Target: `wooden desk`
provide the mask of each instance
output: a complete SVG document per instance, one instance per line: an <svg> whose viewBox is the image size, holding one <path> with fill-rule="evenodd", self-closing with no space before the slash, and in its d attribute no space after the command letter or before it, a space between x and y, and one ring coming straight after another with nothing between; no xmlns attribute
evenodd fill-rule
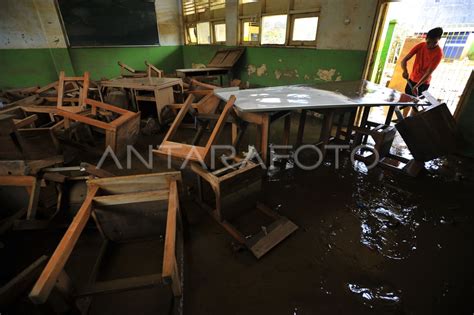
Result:
<svg viewBox="0 0 474 315"><path fill-rule="evenodd" d="M167 105L175 103L173 89L174 86L178 86L182 92L183 88L183 81L179 78L169 78L147 77L141 78L121 78L103 81L100 82L101 87L110 87L130 89L134 100L135 104L139 101L155 102L156 106L158 119L160 123L162 122L161 117L161 110ZM144 91L153 92L153 96L146 96L140 95L139 91Z"/></svg>

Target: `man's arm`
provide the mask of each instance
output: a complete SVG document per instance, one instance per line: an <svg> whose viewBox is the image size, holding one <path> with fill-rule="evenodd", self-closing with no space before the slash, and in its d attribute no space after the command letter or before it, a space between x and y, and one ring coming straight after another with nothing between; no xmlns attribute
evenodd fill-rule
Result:
<svg viewBox="0 0 474 315"><path fill-rule="evenodd" d="M419 86L421 86L431 75L435 69L433 68L429 68L424 74L417 84L413 87L413 90L417 90Z"/></svg>
<svg viewBox="0 0 474 315"><path fill-rule="evenodd" d="M410 53L405 56L402 60L401 65L403 72L402 76L403 76L404 79L409 79L409 75L407 67L407 63L415 54L415 52L411 51L410 52Z"/></svg>

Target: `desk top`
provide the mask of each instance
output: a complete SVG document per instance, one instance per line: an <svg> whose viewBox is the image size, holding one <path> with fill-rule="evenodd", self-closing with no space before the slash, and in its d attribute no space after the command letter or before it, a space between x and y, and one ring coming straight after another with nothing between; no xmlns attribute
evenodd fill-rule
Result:
<svg viewBox="0 0 474 315"><path fill-rule="evenodd" d="M152 90L158 88L164 88L176 85L183 85L181 78L170 78L148 77L141 77L139 78L120 78L109 80L101 81L100 83L102 86L113 87L131 88L138 89L150 89Z"/></svg>
<svg viewBox="0 0 474 315"><path fill-rule="evenodd" d="M211 71L209 72L216 71L227 71L231 70L229 68L219 67L206 67L204 68L192 68L176 69L176 72L184 72L188 73L199 72L204 72Z"/></svg>
<svg viewBox="0 0 474 315"><path fill-rule="evenodd" d="M282 86L232 91L217 91L216 95L227 102L231 95L236 95L235 105L240 111L247 112L261 112L306 109L321 109L366 106L413 106L419 104L419 100L411 96L383 86L364 80L357 81L346 81L325 83L313 85L298 85Z"/></svg>

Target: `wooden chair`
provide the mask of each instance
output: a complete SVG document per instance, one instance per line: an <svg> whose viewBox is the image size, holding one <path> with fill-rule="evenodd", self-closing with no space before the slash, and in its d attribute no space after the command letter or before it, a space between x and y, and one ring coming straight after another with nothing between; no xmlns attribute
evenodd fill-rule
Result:
<svg viewBox="0 0 474 315"><path fill-rule="evenodd" d="M118 60L118 64L120 68L120 71L121 77L132 77L136 78L149 77L160 77L160 78L164 76L164 71L160 70L153 65L147 61L144 62L148 70L144 71L138 71L131 67L125 64Z"/></svg>
<svg viewBox="0 0 474 315"><path fill-rule="evenodd" d="M168 156L170 155L176 158L184 159L188 159L193 161L205 163L209 162L212 145L214 145L226 122L228 117L232 110L235 99L233 95L224 106L222 113L219 114L217 121L205 146L194 145L197 141L193 139L193 144L186 144L173 141L171 139L176 133L186 114L194 110L192 104L193 97L191 94L186 100L172 124L158 150L154 150L154 153Z"/></svg>
<svg viewBox="0 0 474 315"><path fill-rule="evenodd" d="M89 80L89 72L84 72L84 75L81 77L66 77L64 71L61 71L60 74L57 89L57 106L58 110L61 110L76 113L81 111L85 109L86 105L86 99L88 98ZM82 87L79 88L79 94L78 98L64 98L65 84L68 82L77 82L82 83ZM75 106L64 106L64 102L69 102L72 104L78 104Z"/></svg>
<svg viewBox="0 0 474 315"><path fill-rule="evenodd" d="M164 285L170 288L174 297L179 299L182 294L182 264L183 260L182 231L179 203L178 184L181 180L181 172L159 173L89 180L87 196L68 229L32 289L29 295L30 300L36 304L45 304L54 290L59 290L74 298L92 296L99 294L112 294L120 291L131 290ZM118 279L97 281L99 269L108 245L113 242L118 244L132 240L159 238L160 234L165 235L161 272L145 275L140 275ZM71 282L64 269L67 262L70 257L81 234L90 218L94 220L95 224L103 239L102 247L95 263L88 281L85 287L77 287ZM62 283L66 283L62 288L58 287Z"/></svg>
<svg viewBox="0 0 474 315"><path fill-rule="evenodd" d="M32 106L15 106L0 112L0 123L2 127L0 134L0 160L38 160L61 154L61 147L55 133L63 128L63 121L57 121L54 116L57 108L49 106Z"/></svg>
<svg viewBox="0 0 474 315"><path fill-rule="evenodd" d="M64 77L64 72L61 72L58 87L57 115L64 117L64 128L68 130L71 126L71 121L76 121L100 130L105 133L105 146L111 148L118 156L124 153L127 145L134 143L139 132L140 124L140 112L136 113L108 104L88 98L87 93L89 82L89 75L86 71L83 77ZM63 94L64 82L71 80L83 81L83 85L80 96L78 100L78 106L63 106ZM109 122L99 119L100 116L108 118Z"/></svg>
<svg viewBox="0 0 474 315"><path fill-rule="evenodd" d="M260 258L298 229L296 225L285 217L279 215L267 206L256 201L258 195L261 191L261 185L262 171L261 166L250 161L243 160L228 166L213 171L204 168L196 163L191 164L192 171L198 175L198 200L199 204L209 211L212 217L238 242L242 245L247 247L254 255L258 259ZM260 230L250 232L251 237L245 236L250 234L241 231L231 222L240 217L251 214L256 209L257 213L266 217L266 222L265 226L260 226ZM210 196L209 192L204 193L203 182L207 182L211 188L214 194L214 201L205 200L205 195Z"/></svg>

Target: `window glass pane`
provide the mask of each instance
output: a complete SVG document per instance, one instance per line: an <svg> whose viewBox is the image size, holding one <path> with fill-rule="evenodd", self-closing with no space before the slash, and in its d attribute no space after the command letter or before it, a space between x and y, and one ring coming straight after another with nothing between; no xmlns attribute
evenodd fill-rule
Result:
<svg viewBox="0 0 474 315"><path fill-rule="evenodd" d="M285 44L286 33L287 19L287 15L276 15L272 16L266 16L262 18L262 44L281 44L279 45Z"/></svg>
<svg viewBox="0 0 474 315"><path fill-rule="evenodd" d="M198 44L210 44L210 23L208 22L204 22L202 23L198 23L197 26L197 40Z"/></svg>
<svg viewBox="0 0 474 315"><path fill-rule="evenodd" d="M243 35L242 33L243 38L242 38L244 42L247 42L258 41L259 31L259 27L258 23L252 22L244 22L243 25Z"/></svg>
<svg viewBox="0 0 474 315"><path fill-rule="evenodd" d="M294 41L314 41L316 38L318 19L318 17L306 17L304 18L295 18L294 21L292 39Z"/></svg>
<svg viewBox="0 0 474 315"><path fill-rule="evenodd" d="M226 25L224 24L216 24L214 25L215 41L218 42L225 42L226 40Z"/></svg>
<svg viewBox="0 0 474 315"><path fill-rule="evenodd" d="M188 30L188 39L190 43L197 43L196 30L196 28L194 27L189 27Z"/></svg>

